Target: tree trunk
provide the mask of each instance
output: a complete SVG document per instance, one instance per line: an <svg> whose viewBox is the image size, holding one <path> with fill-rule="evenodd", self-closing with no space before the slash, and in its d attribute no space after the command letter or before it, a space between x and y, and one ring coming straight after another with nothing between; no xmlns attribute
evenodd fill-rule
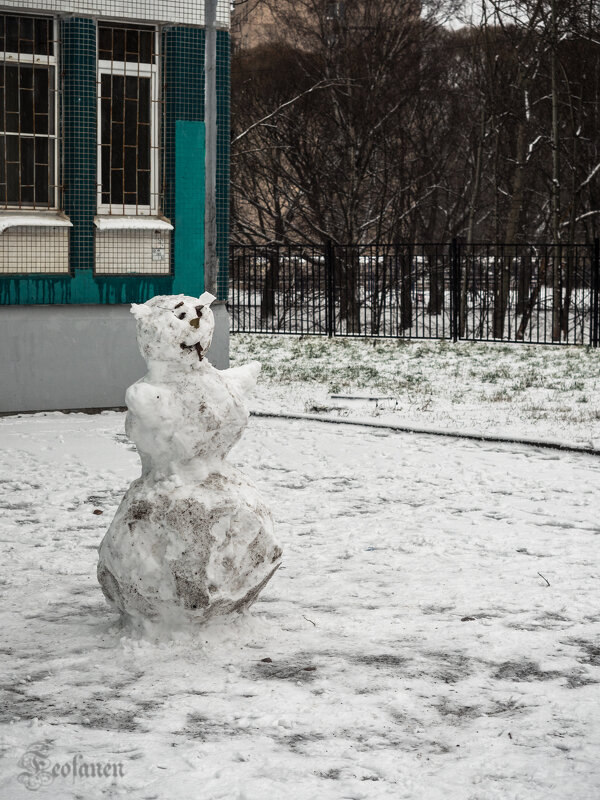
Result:
<svg viewBox="0 0 600 800"><path fill-rule="evenodd" d="M400 315L400 324L403 331L411 329L413 313L411 288L412 288L412 248L409 245L401 250L400 260L401 278L401 285L400 298L401 302Z"/></svg>
<svg viewBox="0 0 600 800"><path fill-rule="evenodd" d="M475 211L477 203L481 178L482 165L483 142L485 131L485 119L484 108L482 104L481 117L481 127L477 150L473 189L471 194L467 235L467 256L464 260L464 263L461 280L461 288L459 318L459 338L464 337L466 331L467 309L470 259L472 255L472 250L471 246L473 242Z"/></svg>
<svg viewBox="0 0 600 800"><path fill-rule="evenodd" d="M262 322L266 322L276 315L276 305L275 301L279 282L280 270L281 266L279 248L277 247L268 250L268 261L263 289L261 299L261 318Z"/></svg>
<svg viewBox="0 0 600 800"><path fill-rule="evenodd" d="M443 302L444 298L443 281L443 269L439 263L436 246L427 247L427 254L429 282L429 299L427 311L430 316L438 315L443 312Z"/></svg>
<svg viewBox="0 0 600 800"><path fill-rule="evenodd" d="M263 289L261 299L261 319L264 323L276 315L276 298L279 286L279 282L281 267L280 253L278 243L274 247L269 249L268 256L268 261ZM284 236L284 225L280 206L278 200L276 200L275 238L277 242L282 241Z"/></svg>
<svg viewBox="0 0 600 800"><path fill-rule="evenodd" d="M566 340L568 339L570 306L571 304L573 284L573 249L569 247L566 258L566 268L564 272L564 300L560 309L560 326L562 337Z"/></svg>
<svg viewBox="0 0 600 800"><path fill-rule="evenodd" d="M557 252L560 239L559 219L560 215L560 183L559 160L558 88L557 83L557 52L558 42L556 18L556 0L551 1L551 17L552 33L551 48L551 82L552 104L552 215L553 243L555 247L553 276L552 341L561 341L562 305L562 298L560 253Z"/></svg>
<svg viewBox="0 0 600 800"><path fill-rule="evenodd" d="M425 247L424 254L427 259L427 265L429 284L429 299L427 309L427 313L431 316L437 316L443 312L444 287L443 286L443 267L440 267L437 255L437 245L431 244ZM431 242L436 241L437 211L438 213L438 191L436 187L433 193L432 198L432 208L427 231L426 232L426 241Z"/></svg>
<svg viewBox="0 0 600 800"><path fill-rule="evenodd" d="M532 272L531 253L528 249L522 256L518 265L517 298L517 314L522 316L525 312L531 292Z"/></svg>
<svg viewBox="0 0 600 800"><path fill-rule="evenodd" d="M357 248L351 247L346 252L346 257L342 264L336 256L336 271L340 278L340 319L346 321L347 333L360 334L360 305L358 297L359 253Z"/></svg>
<svg viewBox="0 0 600 800"><path fill-rule="evenodd" d="M518 329L516 335L516 340L523 341L525 331L529 323L542 286L546 281L546 261L542 260L539 267L537 284L534 290L530 292L529 298L523 309L523 315ZM531 279L530 286L531 288Z"/></svg>
<svg viewBox="0 0 600 800"><path fill-rule="evenodd" d="M379 254L377 253L376 259L375 275L373 287L373 296L371 304L371 333L374 335L380 335L382 325L385 320L385 309L388 292L390 288L389 284L388 269L388 261L389 257L386 252L381 259L381 266L379 263ZM384 329L383 334L387 332Z"/></svg>
<svg viewBox="0 0 600 800"><path fill-rule="evenodd" d="M503 339L506 314L510 290L511 264L516 252L514 248L510 246L516 242L522 210L524 193L525 149L525 123L522 119L517 126L516 153L516 165L513 180L513 189L506 230L506 238L509 248L503 254L496 265L494 283L493 334L494 339Z"/></svg>

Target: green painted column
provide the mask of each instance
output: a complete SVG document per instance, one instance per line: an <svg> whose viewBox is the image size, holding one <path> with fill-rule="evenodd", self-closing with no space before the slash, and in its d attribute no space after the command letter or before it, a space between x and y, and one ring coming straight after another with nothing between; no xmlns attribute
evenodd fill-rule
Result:
<svg viewBox="0 0 600 800"><path fill-rule="evenodd" d="M204 233L205 133L205 122L179 120L175 121L175 202L174 239L175 261L173 292L196 296L204 292Z"/></svg>

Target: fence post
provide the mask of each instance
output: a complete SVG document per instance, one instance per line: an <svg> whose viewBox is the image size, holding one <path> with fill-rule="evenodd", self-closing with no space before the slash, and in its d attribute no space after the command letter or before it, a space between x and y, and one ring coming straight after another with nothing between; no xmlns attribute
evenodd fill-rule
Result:
<svg viewBox="0 0 600 800"><path fill-rule="evenodd" d="M451 243L450 256L451 254L450 275L450 286L451 302L450 306L451 316L451 333L453 342L457 342L459 338L460 291L460 258L459 245L457 239L453 238Z"/></svg>
<svg viewBox="0 0 600 800"><path fill-rule="evenodd" d="M600 343L600 320L599 316L600 276L600 238L596 237L594 241L594 253L592 263L592 297L591 310L592 314L591 339L591 343L592 347L598 347Z"/></svg>
<svg viewBox="0 0 600 800"><path fill-rule="evenodd" d="M324 260L326 284L326 326L327 334L330 339L333 336L335 328L335 305L334 292L335 270L335 255L333 242L328 238L325 245Z"/></svg>

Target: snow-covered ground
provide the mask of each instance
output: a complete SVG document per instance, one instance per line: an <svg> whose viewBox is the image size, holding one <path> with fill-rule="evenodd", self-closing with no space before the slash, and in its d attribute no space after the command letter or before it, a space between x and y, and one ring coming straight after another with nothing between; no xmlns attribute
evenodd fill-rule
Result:
<svg viewBox="0 0 600 800"><path fill-rule="evenodd" d="M598 599L600 461L597 457L302 421L254 419L231 457L257 484L274 511L285 563L247 616L169 641L136 640L126 636L103 598L95 576L97 548L124 491L140 470L137 455L123 435L124 414L108 412L95 416L54 413L0 418L1 688L0 797L197 799L409 798L413 800L595 800L600 794L600 610ZM438 345L374 345L392 353L377 363L369 343L350 342L329 361L317 352L303 361L299 343L272 342L256 407L305 411L307 403L330 406L329 391L392 394L415 422L501 428L580 442L598 439L597 355L589 351L536 348L530 357L552 384L522 389L517 400L484 401L485 390L509 393L526 367L503 348L487 357L479 346L464 357ZM234 358L244 361L253 342L234 337ZM535 418L525 410L532 389L546 413ZM495 385L477 373L478 363L498 370ZM404 421L404 412L381 402L379 411ZM36 779L49 781L35 792L18 780ZM412 390L417 372L430 393ZM103 776L90 774L99 763Z"/></svg>
<svg viewBox="0 0 600 800"><path fill-rule="evenodd" d="M264 366L253 408L264 411L286 411L366 418L429 429L441 429L557 441L600 449L600 349L578 347L490 344L465 342L340 339L273 335L235 334L231 340L232 364L239 364L256 357ZM331 395L375 396L383 399L366 401L340 399Z"/></svg>

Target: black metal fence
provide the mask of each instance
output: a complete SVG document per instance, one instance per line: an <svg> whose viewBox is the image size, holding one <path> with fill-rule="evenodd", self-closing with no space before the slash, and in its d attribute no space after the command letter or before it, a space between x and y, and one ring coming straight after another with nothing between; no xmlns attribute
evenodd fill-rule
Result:
<svg viewBox="0 0 600 800"><path fill-rule="evenodd" d="M325 245L259 246L235 245L231 248L229 305L233 332L248 332L437 339L600 345L600 239L590 244L464 244L454 241L449 244L337 245L329 242Z"/></svg>

